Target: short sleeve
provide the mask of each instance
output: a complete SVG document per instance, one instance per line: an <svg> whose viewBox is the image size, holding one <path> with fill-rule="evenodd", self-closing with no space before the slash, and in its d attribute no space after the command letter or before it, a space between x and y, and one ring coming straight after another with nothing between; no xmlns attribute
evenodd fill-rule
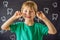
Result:
<svg viewBox="0 0 60 40"><path fill-rule="evenodd" d="M15 32L17 28L17 23L12 23L10 26L10 30L11 32Z"/></svg>
<svg viewBox="0 0 60 40"><path fill-rule="evenodd" d="M43 35L47 35L48 33L48 27L45 25L41 23L38 25L40 26L40 30Z"/></svg>

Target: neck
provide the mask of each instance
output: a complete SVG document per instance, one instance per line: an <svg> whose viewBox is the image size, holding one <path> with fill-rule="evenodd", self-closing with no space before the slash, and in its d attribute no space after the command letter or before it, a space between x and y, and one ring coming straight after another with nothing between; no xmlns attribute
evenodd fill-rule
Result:
<svg viewBox="0 0 60 40"><path fill-rule="evenodd" d="M34 24L34 20L25 20L25 23L30 26Z"/></svg>

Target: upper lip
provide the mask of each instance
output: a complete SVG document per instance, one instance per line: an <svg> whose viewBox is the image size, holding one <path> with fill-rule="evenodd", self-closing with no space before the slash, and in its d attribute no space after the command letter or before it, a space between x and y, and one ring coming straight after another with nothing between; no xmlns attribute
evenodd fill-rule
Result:
<svg viewBox="0 0 60 40"><path fill-rule="evenodd" d="M31 16L26 16L27 18L31 18Z"/></svg>

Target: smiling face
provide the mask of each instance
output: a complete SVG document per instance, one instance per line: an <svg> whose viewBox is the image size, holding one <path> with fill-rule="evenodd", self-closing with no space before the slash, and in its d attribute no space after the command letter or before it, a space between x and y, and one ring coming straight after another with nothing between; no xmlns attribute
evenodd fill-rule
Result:
<svg viewBox="0 0 60 40"><path fill-rule="evenodd" d="M35 17L35 13L36 13L38 9L37 8L37 4L35 2L31 1L28 1L24 2L21 8L21 12L23 15L24 20L25 19L29 19L30 20L34 18Z"/></svg>
<svg viewBox="0 0 60 40"><path fill-rule="evenodd" d="M28 20L29 18L29 20L34 19L35 15L35 12L33 8L26 6L25 6L22 11L23 14L23 18Z"/></svg>

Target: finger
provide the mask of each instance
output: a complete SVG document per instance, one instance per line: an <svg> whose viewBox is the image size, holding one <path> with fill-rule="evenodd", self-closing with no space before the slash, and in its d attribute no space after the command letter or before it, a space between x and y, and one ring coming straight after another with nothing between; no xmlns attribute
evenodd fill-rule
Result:
<svg viewBox="0 0 60 40"><path fill-rule="evenodd" d="M37 12L36 15L39 15L39 12Z"/></svg>
<svg viewBox="0 0 60 40"><path fill-rule="evenodd" d="M43 15L45 14L41 11L40 10L41 14L43 14Z"/></svg>
<svg viewBox="0 0 60 40"><path fill-rule="evenodd" d="M19 16L22 16L22 14L19 10Z"/></svg>
<svg viewBox="0 0 60 40"><path fill-rule="evenodd" d="M17 16L22 14L21 13L20 11L16 11L16 14Z"/></svg>
<svg viewBox="0 0 60 40"><path fill-rule="evenodd" d="M21 15L20 11L19 10L19 15Z"/></svg>
<svg viewBox="0 0 60 40"><path fill-rule="evenodd" d="M46 18L45 14L42 12L41 11L43 18Z"/></svg>
<svg viewBox="0 0 60 40"><path fill-rule="evenodd" d="M44 12L41 11L39 12L38 13L39 17L43 17L42 13Z"/></svg>
<svg viewBox="0 0 60 40"><path fill-rule="evenodd" d="M16 11L15 13L16 17L18 15L18 11Z"/></svg>

